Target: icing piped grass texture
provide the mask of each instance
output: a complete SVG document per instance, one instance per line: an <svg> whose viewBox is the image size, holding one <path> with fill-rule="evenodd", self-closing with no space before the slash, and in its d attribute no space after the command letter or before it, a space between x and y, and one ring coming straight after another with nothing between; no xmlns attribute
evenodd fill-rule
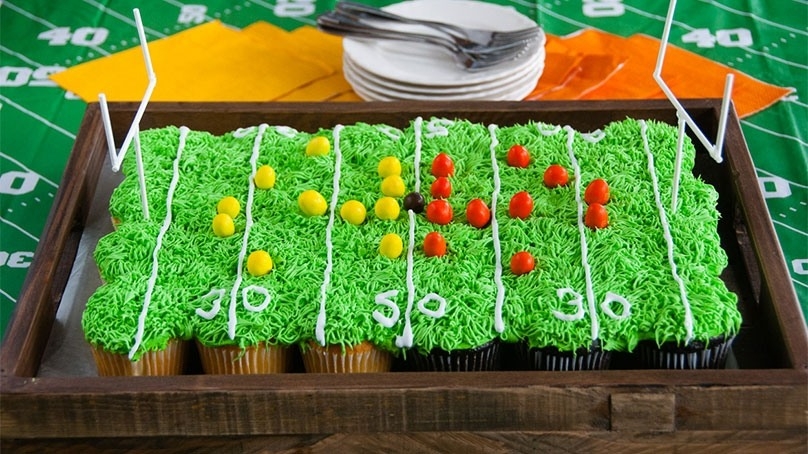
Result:
<svg viewBox="0 0 808 454"><path fill-rule="evenodd" d="M105 284L89 299L82 323L88 342L122 354L132 349L154 264L156 238L170 211L172 218L157 255L153 298L145 313L142 344L137 352L163 348L170 338L195 338L206 346L304 343L316 338L318 316L323 322L325 344L355 345L366 340L394 353L409 345L425 353L437 348L449 351L476 347L495 339L569 351L597 343L607 350L631 350L642 340L687 342L736 333L741 323L735 297L718 277L728 263L717 232L716 189L693 176L694 147L686 140L677 211L670 210L677 131L669 125L648 121L645 137L637 120L610 123L598 137L539 123L497 127L456 120L416 119L404 130L362 123L308 133L264 125L217 136L191 130L174 173L181 130L171 127L141 132L150 220L143 219L133 152L127 155L123 168L125 178L110 200L110 212L121 226L100 241L94 255ZM415 225L403 208L396 220L379 220L372 208L382 195L377 164L388 155L398 158L407 194L417 188L429 204L432 160L440 153L448 154L456 166L449 198L454 218L446 225L431 224L424 213L414 214ZM578 208L586 184L600 177L610 186L609 227L598 230L580 227ZM218 200L235 196L242 209L234 219L235 235L217 238L211 227ZM323 216L306 216L297 205L299 194L316 189L330 205ZM466 205L475 198L483 199L495 220L478 230L465 219ZM255 277L246 270L246 255L255 250L266 250L274 260L272 272ZM508 208L512 195L527 190L535 204L527 219L510 218ZM366 220L358 226L342 220L338 210L348 200L359 200L367 210ZM556 189L543 185L543 171L553 163L569 169L570 183ZM448 242L445 257L427 257L423 250L423 237L437 230ZM537 263L534 271L518 276L510 272L510 258L519 251L529 251ZM269 164L278 175L272 189L251 188L251 171ZM380 239L391 232L403 238L404 252L396 259L379 254ZM656 196L665 209L672 240L673 259L684 289L674 280ZM509 167L505 156L514 143L530 151L531 163L525 168ZM328 137L333 149L325 156L305 156L306 144L317 136ZM656 195L645 144L652 154L658 190ZM165 201L173 177L177 182L170 205ZM501 328L497 328L497 295L501 298Z"/></svg>

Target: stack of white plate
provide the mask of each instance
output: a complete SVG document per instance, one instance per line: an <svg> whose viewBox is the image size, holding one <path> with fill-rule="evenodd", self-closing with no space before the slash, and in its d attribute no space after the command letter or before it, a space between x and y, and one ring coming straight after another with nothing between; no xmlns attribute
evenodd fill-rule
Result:
<svg viewBox="0 0 808 454"><path fill-rule="evenodd" d="M359 96L368 101L425 100L453 101L468 100L521 100L534 89L544 68L545 53L543 33L539 45L534 52L526 52L515 59L482 70L470 71L459 67L445 49L433 45L381 39L375 40L344 38L344 76ZM513 9L485 2L468 0L413 0L386 6L385 10L407 17L453 23L460 26L501 31L517 30L535 26L535 22Z"/></svg>

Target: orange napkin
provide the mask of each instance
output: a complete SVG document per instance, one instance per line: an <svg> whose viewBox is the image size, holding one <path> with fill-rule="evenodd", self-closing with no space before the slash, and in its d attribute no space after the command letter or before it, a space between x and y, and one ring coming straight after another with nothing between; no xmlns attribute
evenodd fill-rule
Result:
<svg viewBox="0 0 808 454"><path fill-rule="evenodd" d="M151 99L155 101L265 101L274 100L308 83L334 74L333 68L316 60L291 54L286 47L272 41L258 41L239 31L225 26L218 21L213 21L149 43L149 49L158 83ZM148 81L140 46L79 65L51 76L60 86L75 93L86 101L96 101L99 93L104 92L110 101L140 101Z"/></svg>
<svg viewBox="0 0 808 454"><path fill-rule="evenodd" d="M547 37L545 68L534 91L527 96L525 100L553 99L557 100L576 99L605 83L615 72L621 68L626 59L623 55L613 54L585 53L566 45L564 40L551 35Z"/></svg>
<svg viewBox="0 0 808 454"><path fill-rule="evenodd" d="M722 98L726 73L735 74L732 97L738 116L744 117L760 111L791 93L792 89L771 85L701 56L672 45L668 45L662 75L666 83L678 98ZM660 40L644 35L636 35L626 38L594 30L585 30L563 39L564 44L573 51L592 54L624 55L628 57L620 69L612 74L599 86L572 99L642 99L665 98L664 94L652 77L660 44Z"/></svg>

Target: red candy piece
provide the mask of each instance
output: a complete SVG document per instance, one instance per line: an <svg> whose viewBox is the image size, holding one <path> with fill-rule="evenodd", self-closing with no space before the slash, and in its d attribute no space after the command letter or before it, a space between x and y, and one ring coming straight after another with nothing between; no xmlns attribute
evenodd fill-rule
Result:
<svg viewBox="0 0 808 454"><path fill-rule="evenodd" d="M445 225L452 221L453 215L453 210L450 204L445 199L438 199L429 203L426 208L426 216L429 221L441 225Z"/></svg>
<svg viewBox="0 0 808 454"><path fill-rule="evenodd" d="M598 203L592 203L587 209L584 219L584 225L593 229L601 229L605 228L609 225L608 214L604 206Z"/></svg>
<svg viewBox="0 0 808 454"><path fill-rule="evenodd" d="M475 198L468 203L466 210L466 218L471 225L477 228L483 228L488 225L491 217L491 213L485 202L478 198Z"/></svg>
<svg viewBox="0 0 808 454"><path fill-rule="evenodd" d="M433 159L431 171L434 176L439 177L446 177L454 175L454 164L451 158L445 153L440 153Z"/></svg>
<svg viewBox="0 0 808 454"><path fill-rule="evenodd" d="M430 232L425 237L423 246L425 255L429 257L441 257L445 255L447 247L444 237L438 232Z"/></svg>
<svg viewBox="0 0 808 454"><path fill-rule="evenodd" d="M510 265L512 273L516 275L521 275L526 274L532 271L535 267L535 261L533 256L529 252L525 251L520 251L512 256Z"/></svg>
<svg viewBox="0 0 808 454"><path fill-rule="evenodd" d="M509 205L509 213L510 217L515 218L526 219L530 214L533 208L533 200L529 193L522 191L515 194L511 199Z"/></svg>
<svg viewBox="0 0 808 454"><path fill-rule="evenodd" d="M610 190L606 181L602 179L598 178L589 183L589 184L585 190L584 197L585 202L588 204L598 203L602 205L607 204L610 198Z"/></svg>
<svg viewBox="0 0 808 454"><path fill-rule="evenodd" d="M514 144L509 150L507 154L507 162L510 166L515 167L525 168L529 166L530 160L530 155L528 151L524 146L518 144Z"/></svg>
<svg viewBox="0 0 808 454"><path fill-rule="evenodd" d="M437 178L431 185L430 190L432 197L438 199L444 198L448 198L451 194L452 190L452 186L450 180L446 177L441 176Z"/></svg>
<svg viewBox="0 0 808 454"><path fill-rule="evenodd" d="M566 185L569 181L568 171L563 166L556 164L551 164L545 171L543 179L545 185L550 188L553 188Z"/></svg>

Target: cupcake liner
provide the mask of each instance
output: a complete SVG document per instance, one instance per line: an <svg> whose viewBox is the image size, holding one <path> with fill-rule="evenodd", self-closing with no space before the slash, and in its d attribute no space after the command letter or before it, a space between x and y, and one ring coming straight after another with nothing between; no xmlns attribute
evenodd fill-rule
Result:
<svg viewBox="0 0 808 454"><path fill-rule="evenodd" d="M710 339L707 344L699 341L694 341L684 347L675 342L666 342L659 346L652 340L643 341L638 344L636 352L643 366L647 368L658 369L719 369L725 367L727 356L731 349L731 345L734 340L735 336L721 336Z"/></svg>
<svg viewBox="0 0 808 454"><path fill-rule="evenodd" d="M476 348L447 351L440 349L434 349L427 354L422 354L414 350L411 351L410 358L411 367L415 370L420 371L451 372L485 371L498 370L500 358L500 345L497 340L493 340Z"/></svg>
<svg viewBox="0 0 808 454"><path fill-rule="evenodd" d="M353 346L329 345L324 347L311 340L302 355L305 370L309 373L361 373L384 372L390 371L392 364L392 356L389 352L379 349L367 341Z"/></svg>
<svg viewBox="0 0 808 454"><path fill-rule="evenodd" d="M284 373L289 371L291 362L290 347L275 345L269 345L262 343L244 348L237 346L227 346L207 347L196 341L203 369L206 374L215 375L219 374L232 375L259 374Z"/></svg>
<svg viewBox="0 0 808 454"><path fill-rule="evenodd" d="M526 342L522 342L520 351L523 367L528 370L557 371L579 371L608 369L611 358L611 352L602 350L597 344L588 349L582 348L572 351L562 351L555 347L529 347Z"/></svg>
<svg viewBox="0 0 808 454"><path fill-rule="evenodd" d="M92 351L98 371L99 376L156 376L181 375L184 370L189 342L175 339L170 341L164 350L145 352L138 361L131 361L127 354L111 353L100 347L93 347Z"/></svg>

